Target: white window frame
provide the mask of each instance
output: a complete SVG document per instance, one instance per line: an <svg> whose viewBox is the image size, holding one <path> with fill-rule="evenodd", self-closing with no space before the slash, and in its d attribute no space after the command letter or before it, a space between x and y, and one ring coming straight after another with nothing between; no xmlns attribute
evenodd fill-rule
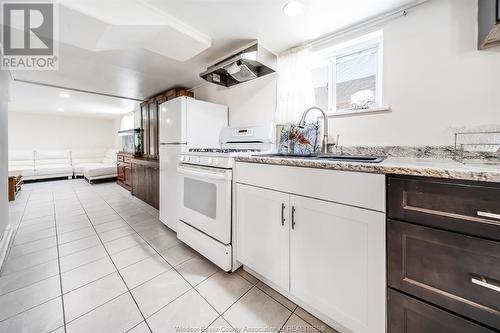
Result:
<svg viewBox="0 0 500 333"><path fill-rule="evenodd" d="M383 105L382 95L383 85L383 35L381 30L368 34L348 41L324 48L318 51L314 52L313 61L311 70L328 65L329 69L328 96L328 106L327 115L332 116L359 114L363 114L369 112L388 111L389 107ZM370 49L373 48L378 48L377 78L376 85L376 102L377 106L372 108L356 110L350 109L336 109L336 68L337 58Z"/></svg>

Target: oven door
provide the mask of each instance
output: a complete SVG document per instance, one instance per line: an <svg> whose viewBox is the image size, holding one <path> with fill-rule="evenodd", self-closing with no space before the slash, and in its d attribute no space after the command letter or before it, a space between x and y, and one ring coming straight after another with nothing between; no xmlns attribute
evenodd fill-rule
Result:
<svg viewBox="0 0 500 333"><path fill-rule="evenodd" d="M177 169L179 176L179 198L178 202L179 212L179 220L195 228L213 238L225 244L230 244L231 238L232 170L196 166L185 164L180 164Z"/></svg>

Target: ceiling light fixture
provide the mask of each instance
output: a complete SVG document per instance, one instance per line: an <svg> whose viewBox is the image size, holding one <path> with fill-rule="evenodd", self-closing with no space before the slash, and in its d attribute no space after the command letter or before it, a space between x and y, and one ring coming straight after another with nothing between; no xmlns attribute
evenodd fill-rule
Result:
<svg viewBox="0 0 500 333"><path fill-rule="evenodd" d="M295 0L291 0L293 1L289 1L283 8L283 11L284 15L291 17L292 17L296 16L300 14L304 6L304 5L301 1Z"/></svg>
<svg viewBox="0 0 500 333"><path fill-rule="evenodd" d="M70 94L65 92L60 92L59 95L60 97L65 98L69 98L70 96Z"/></svg>
<svg viewBox="0 0 500 333"><path fill-rule="evenodd" d="M61 112L65 111L63 110L65 109L60 107L56 109L56 111Z"/></svg>

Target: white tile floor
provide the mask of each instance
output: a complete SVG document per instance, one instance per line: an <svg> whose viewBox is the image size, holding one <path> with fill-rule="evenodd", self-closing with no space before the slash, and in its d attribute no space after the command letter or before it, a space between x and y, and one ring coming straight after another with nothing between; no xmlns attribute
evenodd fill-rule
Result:
<svg viewBox="0 0 500 333"><path fill-rule="evenodd" d="M9 208L10 222L17 229L10 252L0 276L0 332L104 332L216 332L229 332L244 329L258 329L262 332L335 332L284 297L242 270L232 274L225 273L178 240L175 235L158 220L158 211L137 199L114 183L91 185L83 180L65 180L27 184Z"/></svg>

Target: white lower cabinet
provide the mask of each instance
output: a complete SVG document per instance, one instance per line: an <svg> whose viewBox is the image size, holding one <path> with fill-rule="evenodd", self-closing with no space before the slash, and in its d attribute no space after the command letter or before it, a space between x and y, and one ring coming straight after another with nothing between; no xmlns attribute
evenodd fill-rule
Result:
<svg viewBox="0 0 500 333"><path fill-rule="evenodd" d="M290 201L291 208L294 212L291 222L292 228L290 235L290 293L352 332L385 332L385 217L383 213L292 195Z"/></svg>
<svg viewBox="0 0 500 333"><path fill-rule="evenodd" d="M305 305L330 320L336 328L344 332L369 333L381 333L385 331L385 213L377 211L305 197L238 183L236 187L236 259Z"/></svg>
<svg viewBox="0 0 500 333"><path fill-rule="evenodd" d="M289 290L289 220L288 215L289 195L284 193L236 183L237 209L236 215L238 223L236 232L237 242L237 254L238 260L281 288Z"/></svg>

